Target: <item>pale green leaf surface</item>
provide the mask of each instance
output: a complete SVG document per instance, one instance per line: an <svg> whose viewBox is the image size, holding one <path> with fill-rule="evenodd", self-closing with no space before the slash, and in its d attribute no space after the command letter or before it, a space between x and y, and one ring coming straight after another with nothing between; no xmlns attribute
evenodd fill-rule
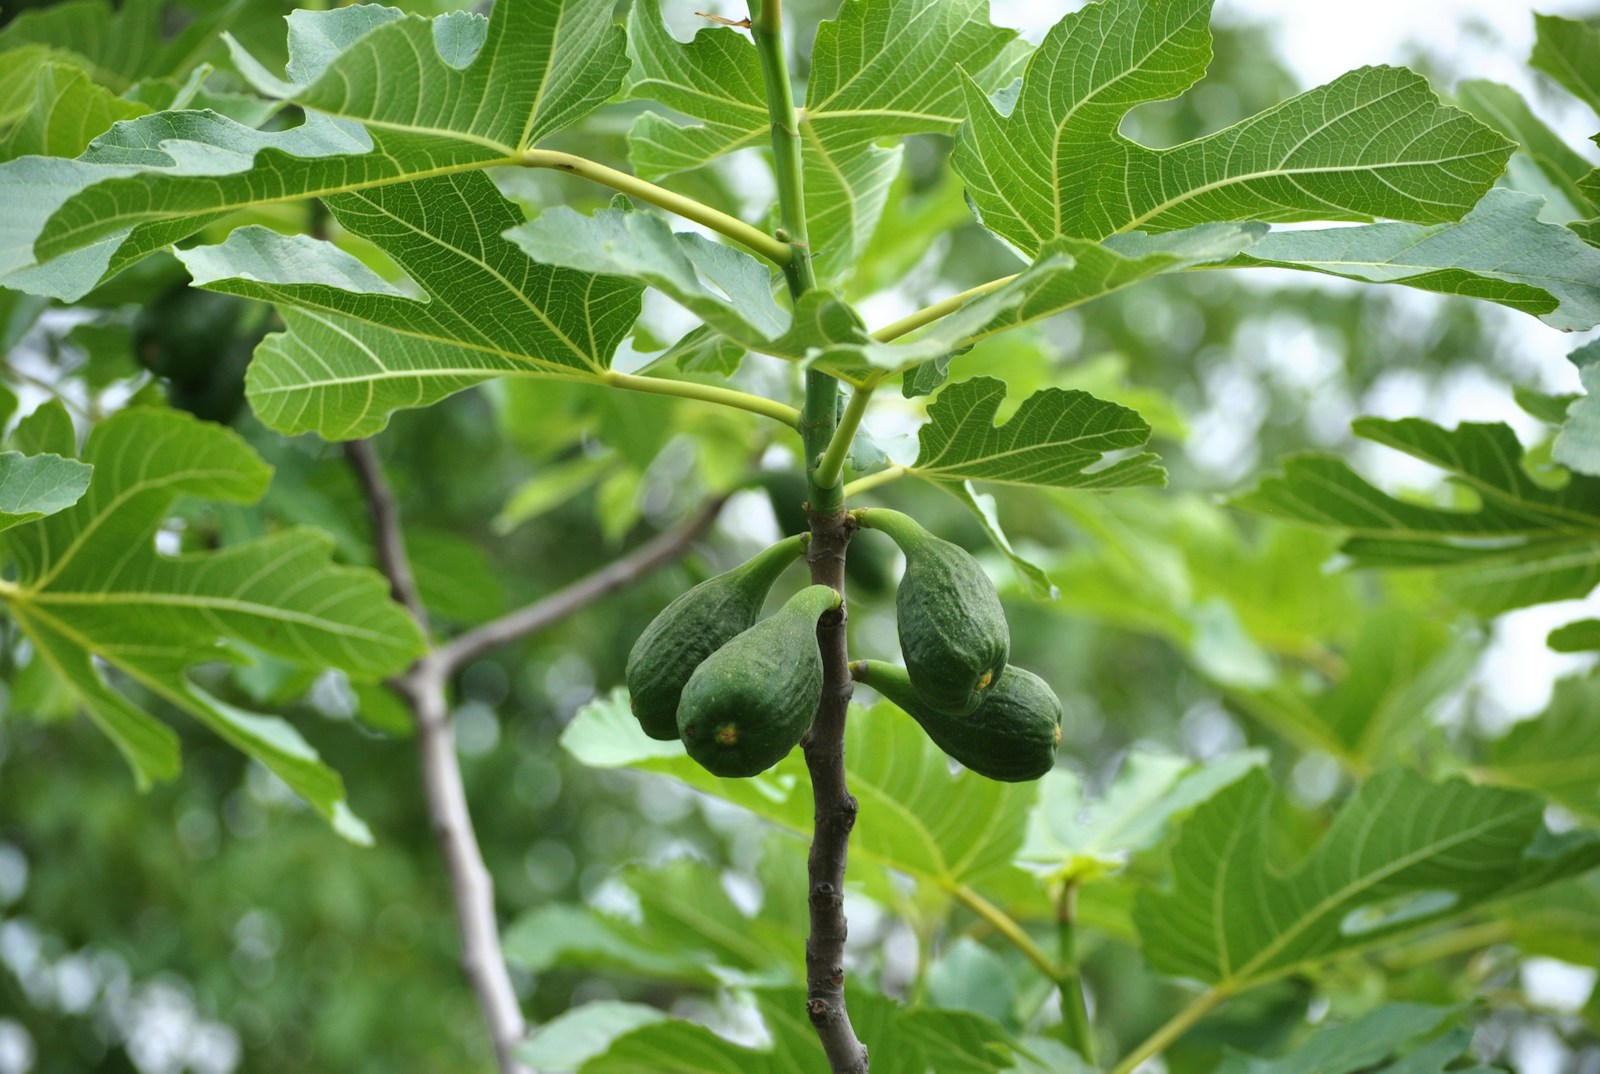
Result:
<svg viewBox="0 0 1600 1074"><path fill-rule="evenodd" d="M791 317L774 301L771 271L751 255L694 234L673 233L665 220L651 212L607 209L586 216L562 205L545 211L536 219L512 229L505 236L536 261L600 275L633 277L667 295L717 331L748 349L760 349L789 329Z"/></svg>
<svg viewBox="0 0 1600 1074"><path fill-rule="evenodd" d="M1535 45L1529 61L1533 66L1548 75L1596 112L1600 114L1600 31L1580 20L1535 13Z"/></svg>
<svg viewBox="0 0 1600 1074"><path fill-rule="evenodd" d="M1103 465L1106 454L1143 448L1151 429L1135 412L1078 391L1046 388L1029 397L1003 426L994 421L1008 389L1002 380L981 377L947 386L928 409L929 422L919 431L920 452L909 470L917 476L940 482L976 481L1098 491L1164 484L1165 476L1151 453L1137 454Z"/></svg>
<svg viewBox="0 0 1600 1074"><path fill-rule="evenodd" d="M1080 776L1059 767L1042 777L1040 806L1031 814L1027 840L1019 855L1019 860L1061 872L1083 884L1121 866L1131 855L1158 845L1182 818L1224 788L1266 763L1268 757L1262 751L1246 751L1227 755L1202 764L1180 757L1135 751L1128 755L1110 788L1101 797L1090 800Z"/></svg>
<svg viewBox="0 0 1600 1074"><path fill-rule="evenodd" d="M503 0L490 20L455 12L432 21L355 8L294 14L289 80L272 83L308 111L303 125L280 132L261 133L207 111L179 111L144 117L116 128L75 161L25 159L0 167L0 196L24 209L0 226L0 278L8 286L72 300L128 264L232 211L306 197L328 197L379 185L513 162L518 154L608 100L620 85L627 63L620 29L604 4Z"/></svg>
<svg viewBox="0 0 1600 1074"><path fill-rule="evenodd" d="M849 782L862 807L851 841L852 860L889 867L945 891L978 884L1006 870L1023 839L1027 814L1037 791L1031 785L998 783L967 773L951 774L947 759L912 720L887 703L854 711L847 727L846 753ZM686 756L680 743L659 742L646 737L629 711L626 694L619 689L583 708L563 733L561 745L580 762L597 768L631 768L665 775L744 808L781 828L810 837L813 804L802 756L798 751L754 779L727 780L714 777Z"/></svg>
<svg viewBox="0 0 1600 1074"><path fill-rule="evenodd" d="M1216 1074L1354 1074L1358 1071L1397 1071L1402 1069L1419 1074L1444 1071L1444 1064L1458 1058L1470 1045L1471 1032L1452 1031L1411 1051L1410 1055L1441 1060L1430 1067L1412 1062L1390 1065L1384 1063L1420 1038L1429 1037L1460 1017L1459 1009L1407 1003L1390 1003L1349 1023L1320 1030L1307 1041L1286 1054L1272 1059L1254 1057L1230 1048Z"/></svg>
<svg viewBox="0 0 1600 1074"><path fill-rule="evenodd" d="M247 0L227 0L182 10L189 16L178 33L167 33L166 17L170 14L168 0L130 0L114 6L106 0L72 0L21 13L0 31L0 51L32 44L73 53L98 82L121 92L141 79L183 77L222 32L243 10Z"/></svg>
<svg viewBox="0 0 1600 1074"><path fill-rule="evenodd" d="M330 198L329 207L344 228L375 243L408 273L426 297L410 297L331 244L253 227L237 229L224 244L179 253L199 286L279 304L287 330L264 339L248 371L247 389L252 406L265 423L285 433L313 431L329 439L351 439L376 433L396 409L422 406L496 376L509 375L600 381L639 312L638 285L535 263L501 235L522 218L486 176L472 172Z"/></svg>
<svg viewBox="0 0 1600 1074"><path fill-rule="evenodd" d="M1595 167L1589 160L1571 148L1563 138L1552 130L1534 114L1520 94L1508 86L1484 80L1468 80L1457 85L1456 95L1461 106L1481 120L1519 143L1520 149L1535 165L1546 180L1586 217L1594 214L1600 207L1590 201L1588 194L1577 185Z"/></svg>
<svg viewBox="0 0 1600 1074"><path fill-rule="evenodd" d="M1469 677L1481 650L1481 639L1453 628L1448 622L1403 608L1390 607L1361 619L1352 639L1339 651L1339 675L1332 682L1314 685L1303 676L1284 676L1264 690L1240 690L1236 695L1247 712L1300 744L1332 755L1357 772L1365 772L1388 759L1403 755L1440 705Z"/></svg>
<svg viewBox="0 0 1600 1074"><path fill-rule="evenodd" d="M581 1074L794 1074L798 1071L827 1069L827 1059L805 1012L806 996L800 988L757 991L756 1001L772 1042L770 1048L754 1049L734 1044L697 1025L674 1021L650 1025L615 1039L608 1050L581 1067ZM906 1008L859 986L850 992L850 1014L858 1035L871 1052L873 1069L884 1074L996 1074L1013 1066L1016 1045L994 1021L969 1011Z"/></svg>
<svg viewBox="0 0 1600 1074"><path fill-rule="evenodd" d="M1477 770L1486 781L1542 793L1590 824L1600 825L1600 718L1600 676L1566 678L1557 683L1549 705L1539 715L1519 723L1491 745L1487 761Z"/></svg>
<svg viewBox="0 0 1600 1074"><path fill-rule="evenodd" d="M62 511L76 503L88 488L92 467L73 459L50 454L28 456L14 451L0 452L0 531Z"/></svg>
<svg viewBox="0 0 1600 1074"><path fill-rule="evenodd" d="M1458 780L1435 785L1405 770L1389 770L1366 780L1342 808L1320 841L1295 863L1272 851L1280 801L1267 775L1254 772L1223 790L1188 817L1172 852L1173 876L1169 889L1140 891L1134 914L1145 954L1159 971L1230 989L1245 988L1314 961L1356 950L1469 913L1483 905L1573 876L1600 864L1600 836L1578 833L1555 837L1541 824L1545 803L1537 796L1474 786Z"/></svg>
<svg viewBox="0 0 1600 1074"><path fill-rule="evenodd" d="M1093 239L1132 229L1165 230L1224 220L1291 221L1393 219L1429 223L1456 219L1480 198L1504 167L1513 145L1462 111L1442 107L1424 79L1405 69L1360 68L1222 131L1170 149L1156 150L1135 144L1117 133L1123 118L1135 105L1175 97L1200 80L1211 57L1209 22L1212 0L1182 0L1154 5L1143 0L1101 0L1063 18L1029 59L1020 94L1008 115L999 111L980 86L967 84L969 121L962 129L954 164L984 225L1030 255L1059 235Z"/></svg>
<svg viewBox="0 0 1600 1074"><path fill-rule="evenodd" d="M1277 232L1264 237L1240 255L1234 264L1303 269L1369 282L1401 284L1433 292L1492 301L1539 317L1553 328L1584 331L1600 322L1600 252L1563 227L1538 220L1541 198L1497 188L1460 222L1426 225L1383 223L1358 227Z"/></svg>
<svg viewBox="0 0 1600 1074"><path fill-rule="evenodd" d="M165 557L154 550L154 533L177 497L186 495L230 502L251 502L263 493L271 472L236 433L175 411L137 408L120 412L94 427L83 460L95 468L87 492L72 507L10 531L7 542L18 576L4 594L9 610L128 758L141 781L170 778L176 767L176 746L170 732L109 689L90 659L99 658L204 723L226 740L262 761L345 834L361 840L363 831L343 804L342 784L288 722L242 711L200 690L186 678L192 665L239 658L238 644L313 667L335 667L370 679L401 670L421 649L421 635L407 613L389 600L386 583L378 574L331 564L331 539L309 530L289 530L212 552ZM59 440L61 436L38 425L31 438Z"/></svg>
<svg viewBox="0 0 1600 1074"><path fill-rule="evenodd" d="M1028 49L1013 32L989 24L987 0L848 0L834 19L821 23L812 53L810 81L798 128L804 147L806 210L811 247L819 273L825 280L848 273L875 231L900 164L901 150L877 145L880 140L918 133L952 134L966 113L960 73L964 68L986 89L998 89L1013 80ZM694 122L685 126L651 112L639 118L630 135L630 155L641 176L659 177L701 166L736 149L768 144L770 127L755 48L746 37L728 28L702 29L688 45L674 40L663 23L658 0L635 4L629 32L634 61L629 94L653 99Z"/></svg>
<svg viewBox="0 0 1600 1074"><path fill-rule="evenodd" d="M588 1060L605 1052L616 1038L641 1027L667 1021L667 1015L659 1009L645 1004L603 1000L583 1004L568 1010L537 1027L517 1049L518 1057L536 1069L553 1070L576 1070Z"/></svg>
<svg viewBox="0 0 1600 1074"><path fill-rule="evenodd" d="M81 66L56 60L61 54L34 45L0 54L0 162L31 154L71 157L82 152L93 138L118 121L146 113L149 109L138 103L125 100L93 82Z"/></svg>
<svg viewBox="0 0 1600 1074"><path fill-rule="evenodd" d="M506 957L536 974L562 965L625 973L649 979L668 979L708 988L732 984L794 984L804 980L803 952L784 942L791 924L741 912L727 894L718 869L690 859L681 859L660 867L625 869L620 878L637 899L638 919L558 904L538 908L523 916L505 936Z"/></svg>
<svg viewBox="0 0 1600 1074"><path fill-rule="evenodd" d="M1539 485L1523 470L1523 449L1507 425L1466 423L1451 431L1419 419L1392 421L1366 418L1353 423L1357 434L1437 466L1481 501L1477 509L1445 507L1400 500L1373 486L1338 458L1305 454L1286 461L1282 475L1265 478L1256 489L1235 499L1236 506L1280 518L1351 532L1343 549L1357 566L1436 568L1451 591L1469 607L1487 613L1586 595L1600 580L1600 480L1576 473L1562 488Z"/></svg>
<svg viewBox="0 0 1600 1074"><path fill-rule="evenodd" d="M1572 403L1566 412L1566 420L1553 445L1553 456L1556 461L1576 472L1593 477L1600 476L1600 342L1591 342L1569 355L1569 360L1576 365L1586 394Z"/></svg>

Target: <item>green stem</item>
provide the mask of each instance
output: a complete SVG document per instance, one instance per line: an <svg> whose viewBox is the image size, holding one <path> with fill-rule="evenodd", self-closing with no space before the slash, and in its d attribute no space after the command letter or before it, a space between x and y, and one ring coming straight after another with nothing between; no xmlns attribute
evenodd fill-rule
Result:
<svg viewBox="0 0 1600 1074"><path fill-rule="evenodd" d="M750 27L762 71L771 125L775 172L779 198L780 214L785 235L792 248L792 257L784 266L792 297L797 297L816 286L810 255L804 200L802 150L782 34L781 0L749 0Z"/></svg>
<svg viewBox="0 0 1600 1074"><path fill-rule="evenodd" d="M792 407L763 397L726 388L694 382L633 375L608 371L600 377L601 382L610 386L639 392L699 400L755 413L775 420L791 428L800 429L801 413Z"/></svg>
<svg viewBox="0 0 1600 1074"><path fill-rule="evenodd" d="M872 394L872 388L863 386L855 389L818 464L813 478L816 486L826 489L831 489L840 484L844 465ZM841 505L844 497L841 489Z"/></svg>
<svg viewBox="0 0 1600 1074"><path fill-rule="evenodd" d="M1176 1015L1152 1034L1113 1067L1110 1074L1129 1074L1146 1060L1164 1051L1227 997L1227 992L1214 986L1198 996Z"/></svg>
<svg viewBox="0 0 1600 1074"><path fill-rule="evenodd" d="M1062 1017L1061 1032L1063 1041L1081 1056L1092 1068L1095 1064L1095 1051L1076 948L1076 924L1075 920L1076 884L1070 881L1063 885L1057 906L1059 976L1055 979L1061 996Z"/></svg>
<svg viewBox="0 0 1600 1074"><path fill-rule="evenodd" d="M1061 969L1033 940L1016 920L971 888L962 884L955 884L947 888L953 896L1014 946L1042 973L1053 981L1061 977Z"/></svg>
<svg viewBox="0 0 1600 1074"><path fill-rule="evenodd" d="M997 290L1016 279L1019 274L1013 274L977 286L928 306L874 332L872 336L877 342L889 342L912 332L954 312L971 299Z"/></svg>
<svg viewBox="0 0 1600 1074"><path fill-rule="evenodd" d="M842 491L844 498L849 499L868 491L893 482L907 476L912 472L910 468L896 464L892 464L883 470L859 478L844 485Z"/></svg>
<svg viewBox="0 0 1600 1074"><path fill-rule="evenodd" d="M517 156L516 162L525 167L554 169L578 176L619 191L703 225L743 245L788 272L797 259L794 247L739 219L698 201L577 155L549 150L525 150Z"/></svg>

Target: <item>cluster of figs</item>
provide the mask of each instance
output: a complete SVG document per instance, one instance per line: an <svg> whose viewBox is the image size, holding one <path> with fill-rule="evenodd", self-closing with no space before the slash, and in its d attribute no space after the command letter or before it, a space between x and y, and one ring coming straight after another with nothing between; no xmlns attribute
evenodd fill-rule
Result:
<svg viewBox="0 0 1600 1074"><path fill-rule="evenodd" d="M816 634L821 616L840 607L841 595L824 584L803 588L766 619L758 618L775 581L804 551L810 535L800 534L778 542L735 569L701 582L668 605L641 634L629 655L626 674L633 712L646 734L658 740L682 740L689 755L716 776L754 776L780 761L806 735L821 698L825 673ZM904 668L872 660L852 663L852 674L912 716L943 751L970 770L997 781L1035 780L1052 768L1060 738L1061 703L1039 676L1008 663L1011 636L997 592L978 562L960 546L934 536L908 515L885 508L855 511L860 527L882 532L899 546L907 563L896 594L897 626Z"/></svg>

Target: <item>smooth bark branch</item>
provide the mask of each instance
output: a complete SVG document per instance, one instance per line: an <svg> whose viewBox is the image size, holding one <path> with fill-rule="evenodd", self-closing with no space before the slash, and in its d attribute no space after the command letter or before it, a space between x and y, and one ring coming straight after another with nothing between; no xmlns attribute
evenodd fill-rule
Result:
<svg viewBox="0 0 1600 1074"><path fill-rule="evenodd" d="M844 990L843 954L848 933L843 898L849 839L859 806L847 787L844 752L844 731L853 689L847 646L847 607L825 614L818 626L818 641L824 664L824 691L811 729L802 743L814 794L814 832L808 861L810 933L806 942L807 1010L835 1074L867 1074L868 1051L856 1036L847 1011ZM812 583L828 585L843 594L846 549L856 524L852 516L843 512L827 516L811 515L813 538L807 553Z"/></svg>
<svg viewBox="0 0 1600 1074"><path fill-rule="evenodd" d="M356 440L343 443L343 450L361 485L371 520L374 544L380 570L389 579L393 598L409 610L426 636L427 618L407 556L397 502L370 440Z"/></svg>
<svg viewBox="0 0 1600 1074"><path fill-rule="evenodd" d="M491 877L483 858L470 814L454 742L447 693L448 671L432 650L392 684L412 710L416 723L420 765L431 823L447 870L462 943L462 965L485 1017L501 1074L535 1074L515 1058L514 1049L526 1034L526 1025L502 954ZM398 506L370 441L347 442L344 450L360 481L372 519L379 566L389 579L395 599L408 608L425 630L426 616L406 554Z"/></svg>
<svg viewBox="0 0 1600 1074"><path fill-rule="evenodd" d="M709 528L726 502L726 495L713 498L677 527L662 533L621 558L523 608L467 632L437 648L435 656L447 672L456 670L488 651L545 628L586 607L610 593L630 585L652 571L679 558Z"/></svg>
<svg viewBox="0 0 1600 1074"><path fill-rule="evenodd" d="M462 968L473 988L488 1027L501 1074L535 1074L517 1060L514 1049L526 1035L527 1027L507 970L499 934L492 879L482 855L471 817L455 745L446 687L448 675L433 653L423 658L398 684L416 716L418 745L423 781L434 833L446 866L462 941Z"/></svg>

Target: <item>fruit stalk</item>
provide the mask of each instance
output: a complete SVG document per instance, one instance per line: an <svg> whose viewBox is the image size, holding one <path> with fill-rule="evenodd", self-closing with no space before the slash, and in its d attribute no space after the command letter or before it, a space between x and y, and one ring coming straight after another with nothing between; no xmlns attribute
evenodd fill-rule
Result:
<svg viewBox="0 0 1600 1074"><path fill-rule="evenodd" d="M868 1074L867 1050L855 1034L845 1003L843 961L847 924L843 908L843 888L849 840L858 805L848 791L844 763L844 730L853 689L847 649L847 607L823 615L816 632L824 669L823 694L811 728L802 743L814 794L814 833L808 863L810 932L806 943L807 1011L834 1074ZM771 123L782 235L793 247L794 257L784 268L791 299L796 299L815 286L805 214L801 147L782 33L781 0L749 0L750 28L761 65ZM837 429L839 387L837 379L815 371L806 372L801 430L807 475L812 541L806 554L813 584L827 585L844 595L846 549L856 524L845 511L841 481L820 487L815 472Z"/></svg>

